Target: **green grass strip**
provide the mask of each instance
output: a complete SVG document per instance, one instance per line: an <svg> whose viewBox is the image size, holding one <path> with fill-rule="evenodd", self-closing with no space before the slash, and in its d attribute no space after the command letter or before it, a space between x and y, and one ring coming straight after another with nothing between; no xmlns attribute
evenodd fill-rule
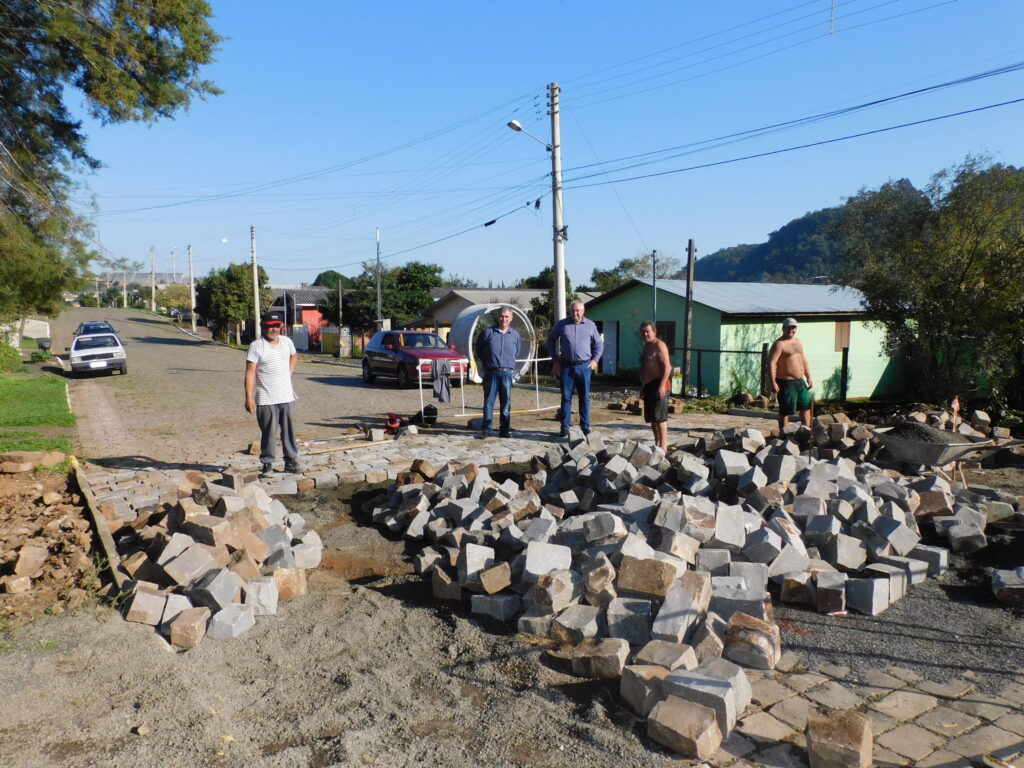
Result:
<svg viewBox="0 0 1024 768"><path fill-rule="evenodd" d="M75 425L75 417L70 411L67 403L65 382L62 378L46 375L0 375L0 427L69 426Z"/></svg>

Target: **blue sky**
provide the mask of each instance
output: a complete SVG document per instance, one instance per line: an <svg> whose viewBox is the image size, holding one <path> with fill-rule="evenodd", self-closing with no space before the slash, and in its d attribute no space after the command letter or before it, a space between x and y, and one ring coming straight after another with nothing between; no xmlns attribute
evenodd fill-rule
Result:
<svg viewBox="0 0 1024 768"><path fill-rule="evenodd" d="M1024 98L1024 72L1016 70L724 144L712 140L938 85L1024 61L1024 4L1016 0L835 0L834 24L830 0L657 1L629 3L588 0L496 2L215 2L213 26L226 39L205 75L225 92L154 126L86 124L91 151L106 167L84 179L94 197L98 238L109 254L150 264L150 247L156 247L158 271L185 270L185 248L193 245L196 273L248 259L249 226L256 226L258 258L276 286L310 282L326 268L354 276L376 252L375 230L379 226L387 265L422 260L482 284L512 283L552 264L549 158L545 147L505 127L513 117L548 142L545 85L556 80L562 87L561 141L565 176L566 265L573 285L587 282L592 271L650 250L680 258L693 237L702 256L729 245L760 242L791 219L893 178L907 177L917 185L970 153L989 153L997 162L1024 165L1024 102L819 146L686 170Z"/></svg>

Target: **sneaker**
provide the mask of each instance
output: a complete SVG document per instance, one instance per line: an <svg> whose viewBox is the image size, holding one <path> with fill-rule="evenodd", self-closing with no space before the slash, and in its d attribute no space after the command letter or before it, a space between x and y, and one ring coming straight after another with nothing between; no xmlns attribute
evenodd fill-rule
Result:
<svg viewBox="0 0 1024 768"><path fill-rule="evenodd" d="M493 437L494 436L493 432L480 432L476 434L476 439L485 440Z"/></svg>
<svg viewBox="0 0 1024 768"><path fill-rule="evenodd" d="M273 467L271 463L263 463L260 470L259 475L260 478L267 478L272 477L274 472Z"/></svg>
<svg viewBox="0 0 1024 768"><path fill-rule="evenodd" d="M559 437L562 438L567 438L569 434L568 428L562 427L559 432Z"/></svg>
<svg viewBox="0 0 1024 768"><path fill-rule="evenodd" d="M591 429L589 428L583 428L582 431L585 436L589 436L590 432L591 434Z"/></svg>
<svg viewBox="0 0 1024 768"><path fill-rule="evenodd" d="M501 431L503 432L499 432L499 438L510 438L513 436L512 435L511 431Z"/></svg>
<svg viewBox="0 0 1024 768"><path fill-rule="evenodd" d="M301 473L304 468L296 460L292 460L285 463L284 468L285 472L294 474Z"/></svg>

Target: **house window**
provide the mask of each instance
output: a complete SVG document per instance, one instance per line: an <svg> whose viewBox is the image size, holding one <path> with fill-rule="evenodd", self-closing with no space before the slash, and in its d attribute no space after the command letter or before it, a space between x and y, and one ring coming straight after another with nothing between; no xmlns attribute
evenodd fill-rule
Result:
<svg viewBox="0 0 1024 768"><path fill-rule="evenodd" d="M658 337L668 346L670 350L676 346L676 321L656 321L656 329Z"/></svg>
<svg viewBox="0 0 1024 768"><path fill-rule="evenodd" d="M850 321L839 321L835 323L835 351L840 352L845 348L850 346Z"/></svg>

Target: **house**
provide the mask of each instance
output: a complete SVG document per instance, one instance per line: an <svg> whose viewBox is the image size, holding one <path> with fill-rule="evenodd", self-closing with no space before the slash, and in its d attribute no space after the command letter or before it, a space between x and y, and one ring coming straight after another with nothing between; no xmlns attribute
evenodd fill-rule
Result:
<svg viewBox="0 0 1024 768"><path fill-rule="evenodd" d="M435 289L431 291L433 297L437 291L436 299L433 304L425 310L423 316L405 324L406 328L430 329L444 337L450 329L454 319L462 310L470 306L482 304L509 304L524 310L530 310L532 299L542 297L547 291L543 289Z"/></svg>
<svg viewBox="0 0 1024 768"><path fill-rule="evenodd" d="M271 304L268 310L281 317L290 336L298 349L304 350L314 347L318 348L321 342L321 328L329 323L316 306L325 302L337 292L333 288L320 286L311 286L305 284L298 286L280 286L271 288Z"/></svg>
<svg viewBox="0 0 1024 768"><path fill-rule="evenodd" d="M696 386L712 395L730 394L739 391L757 392L761 389L763 365L769 345L780 336L781 321L788 316L796 317L818 399L839 398L845 347L847 360L846 397L866 397L896 394L904 390L901 364L884 354L885 329L865 316L859 291L835 285L717 282L696 281L693 288L690 366L686 390ZM650 280L632 280L586 303L587 316L596 322L604 335L605 351L601 364L602 372L623 374L638 368L641 345L639 323L652 318L656 299ZM673 366L683 368L686 290L685 280L658 280L656 302L658 335L669 346Z"/></svg>

